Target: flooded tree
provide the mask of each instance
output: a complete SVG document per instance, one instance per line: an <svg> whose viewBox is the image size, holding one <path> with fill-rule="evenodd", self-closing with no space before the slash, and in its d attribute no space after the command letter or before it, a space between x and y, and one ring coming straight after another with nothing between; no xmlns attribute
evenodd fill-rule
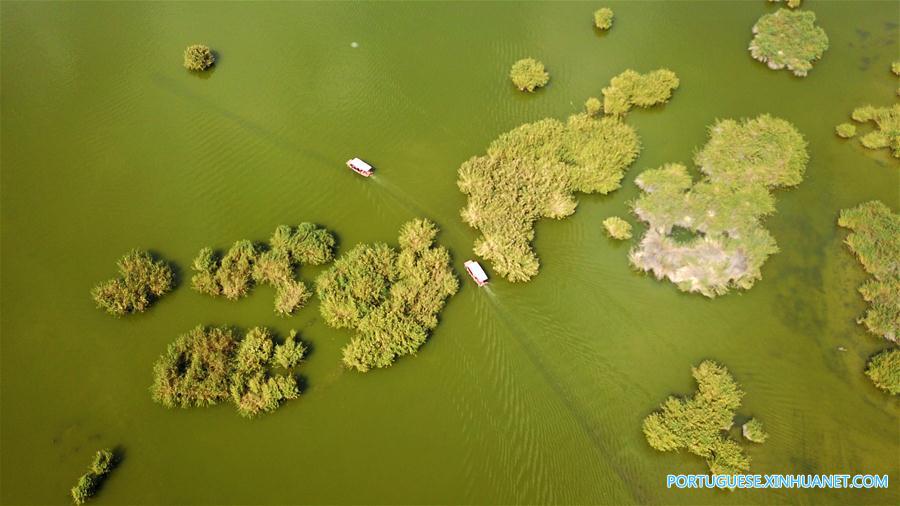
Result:
<svg viewBox="0 0 900 506"><path fill-rule="evenodd" d="M750 44L749 49L753 58L767 64L769 68L776 70L786 68L792 71L796 76L805 77L812 68L813 62L821 58L829 43L828 37L823 29L815 25L816 15L810 11L793 11L786 9L780 9L774 13L763 15L752 28L754 36Z"/></svg>
<svg viewBox="0 0 900 506"><path fill-rule="evenodd" d="M876 387L885 391L892 395L900 395L900 348L895 347L883 351L873 356L870 360L866 369L866 373Z"/></svg>
<svg viewBox="0 0 900 506"><path fill-rule="evenodd" d="M116 463L116 457L114 453L111 449L102 449L97 451L87 472L80 477L76 484L71 490L71 496L75 504L79 505L83 504L93 497L101 484L112 470Z"/></svg>
<svg viewBox="0 0 900 506"><path fill-rule="evenodd" d="M305 355L307 347L297 340L296 332L292 331L284 343L276 345L268 328L256 327L248 330L242 339L238 339L234 330L226 327L209 327L197 326L168 346L166 353L160 356L154 367L154 379L151 389L153 400L169 408L183 408L212 406L228 400L233 402L241 415L249 418L274 411L286 401L300 396L300 389L293 372Z"/></svg>
<svg viewBox="0 0 900 506"><path fill-rule="evenodd" d="M619 240L626 240L632 237L631 228L632 230L631 224L621 218L616 216L615 216L604 219L603 224L609 237Z"/></svg>
<svg viewBox="0 0 900 506"><path fill-rule="evenodd" d="M144 312L158 299L170 291L174 286L174 273L171 266L165 261L156 259L146 251L134 249L122 257L117 263L119 277L100 283L92 289L91 294L98 307L115 316L121 316L133 313Z"/></svg>
<svg viewBox="0 0 900 506"><path fill-rule="evenodd" d="M546 71L543 63L532 58L526 58L517 61L513 65L510 72L510 77L514 85L521 91L525 91L532 92L536 89L544 86L549 82L550 76Z"/></svg>
<svg viewBox="0 0 900 506"><path fill-rule="evenodd" d="M659 410L646 417L643 423L643 432L650 446L659 451L675 451L684 449L705 459L712 474L738 474L749 470L750 461L736 441L729 439L727 431L732 427L735 412L740 406L744 393L725 367L711 361L705 361L691 370L699 389L693 396L684 398L671 396L661 405Z"/></svg>
<svg viewBox="0 0 900 506"><path fill-rule="evenodd" d="M609 86L603 88L602 93L604 97L604 113L611 115L623 115L635 106L645 108L665 103L670 99L673 92L680 85L680 81L675 73L667 69L659 69L643 74L629 69L612 78Z"/></svg>
<svg viewBox="0 0 900 506"><path fill-rule="evenodd" d="M762 218L776 211L770 189L795 186L801 182L808 159L804 137L787 121L766 115L744 121L722 120L712 126L708 142L694 157L704 177L695 183L683 164L666 164L660 168L643 172L634 181L644 191L631 205L637 217L648 224L648 228L637 247L630 252L629 259L635 268L653 273L658 279L668 279L684 291L697 292L709 297L726 294L731 288L750 289L761 276L761 267L770 255L779 251L775 240L761 224ZM689 230L693 236L687 241L675 240L675 229Z"/></svg>
<svg viewBox="0 0 900 506"><path fill-rule="evenodd" d="M204 71L212 67L215 62L215 56L208 46L200 44L196 44L186 47L184 54L184 67L192 71Z"/></svg>
<svg viewBox="0 0 900 506"><path fill-rule="evenodd" d="M594 26L601 30L607 30L612 27L614 15L613 11L609 8L604 7L595 11L593 16L594 20Z"/></svg>
<svg viewBox="0 0 900 506"><path fill-rule="evenodd" d="M439 322L437 317L449 297L455 294L458 288L458 282L452 270L448 250L434 243L438 229L428 220L418 219L404 224L399 235L400 251L381 243L358 245L338 259L331 268L320 275L316 282L317 293L321 301L321 315L330 327L355 329L356 333L343 350L343 363L363 373L373 368L389 367L399 357L416 353Z"/></svg>
<svg viewBox="0 0 900 506"><path fill-rule="evenodd" d="M270 285L276 288L275 311L281 315L290 315L305 305L312 293L305 283L296 279L295 271L302 265L319 265L329 262L333 257L335 241L333 234L327 230L310 223L303 223L295 228L286 225L278 226L267 245L258 245L246 240L236 241L221 258L210 248L203 248L193 262L192 267L195 272L192 278L192 287L199 292L211 296L221 296L231 301L247 296L255 283Z"/></svg>

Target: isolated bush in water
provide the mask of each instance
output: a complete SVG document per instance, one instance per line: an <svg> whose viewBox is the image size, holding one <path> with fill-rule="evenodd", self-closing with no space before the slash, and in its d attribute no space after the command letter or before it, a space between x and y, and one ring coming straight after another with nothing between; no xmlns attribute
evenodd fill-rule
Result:
<svg viewBox="0 0 900 506"><path fill-rule="evenodd" d="M101 283L94 287L91 293L92 297L99 307L116 316L145 311L157 299L169 292L174 287L174 274L172 268L164 261L155 259L146 251L134 249L122 257L117 263L120 276Z"/></svg>
<svg viewBox="0 0 900 506"><path fill-rule="evenodd" d="M102 449L96 453L91 464L88 471L80 477L76 484L71 490L71 496L75 504L79 505L83 504L93 496L108 473L110 473L116 462L115 456L112 450L108 449Z"/></svg>
<svg viewBox="0 0 900 506"><path fill-rule="evenodd" d="M610 29L613 23L614 14L612 10L608 8L604 7L599 9L594 12L594 26L599 29L604 30Z"/></svg>
<svg viewBox="0 0 900 506"><path fill-rule="evenodd" d="M437 316L450 296L457 292L458 282L452 270L448 250L434 244L437 228L429 221L420 219L405 223L399 234L400 252L382 243L358 245L337 260L331 268L320 275L316 283L317 292L321 302L321 313L328 326L355 329L357 333L343 349L343 364L362 372L390 366L398 357L415 353L426 341L429 331L437 327Z"/></svg>
<svg viewBox="0 0 900 506"><path fill-rule="evenodd" d="M864 268L872 277L859 287L859 291L869 304L866 314L859 321L872 333L893 342L897 342L900 335L900 259L900 215L892 212L886 205L879 201L870 201L851 209L842 210L837 224L852 231L845 240L846 244L859 260Z"/></svg>
<svg viewBox="0 0 900 506"><path fill-rule="evenodd" d="M669 397L661 406L659 410L646 417L643 423L643 431L650 446L659 451L675 451L683 449L704 458L713 474L738 474L749 470L750 460L735 441L727 437L727 431L732 427L735 410L740 407L743 392L725 367L711 361L705 361L691 371L698 385L698 390L692 397L686 398Z"/></svg>
<svg viewBox="0 0 900 506"><path fill-rule="evenodd" d="M762 443L768 439L768 435L765 431L762 423L758 419L752 418L742 425L742 435L748 440L755 443Z"/></svg>
<svg viewBox="0 0 900 506"><path fill-rule="evenodd" d="M609 237L619 240L626 240L632 238L631 226L628 222L619 217L613 216L604 220L603 223Z"/></svg>
<svg viewBox="0 0 900 506"><path fill-rule="evenodd" d="M532 58L527 58L516 61L513 65L510 72L510 77L515 86L522 91L532 92L536 89L545 86L549 81L549 75L546 71L543 63Z"/></svg>
<svg viewBox="0 0 900 506"><path fill-rule="evenodd" d="M842 138L851 138L855 136L857 131L856 126L850 123L843 123L836 126L835 130L837 135Z"/></svg>
<svg viewBox="0 0 900 506"><path fill-rule="evenodd" d="M853 120L860 123L873 123L875 128L859 138L860 143L866 148L875 150L889 148L893 157L900 158L900 103L892 106L876 107L869 105L856 108L851 115Z"/></svg>
<svg viewBox="0 0 900 506"><path fill-rule="evenodd" d="M753 58L765 63L772 69L781 69L786 67L798 76L803 77L812 69L812 63L821 58L830 43L823 29L815 25L816 15L810 11L792 11L780 8L777 12L763 15L752 28L754 37L750 44L749 49Z"/></svg>
<svg viewBox="0 0 900 506"><path fill-rule="evenodd" d="M233 300L246 296L255 283L272 285L276 288L275 310L278 314L288 315L305 305L311 295L311 291L304 282L295 279L295 271L301 264L318 265L329 262L333 257L335 238L329 231L309 223L303 223L295 228L285 225L279 226L270 238L268 249L246 240L237 241L220 259L211 248L203 248L195 259L192 266L195 273L192 278L192 287L199 292L213 296L220 296Z"/></svg>
<svg viewBox="0 0 900 506"><path fill-rule="evenodd" d="M197 44L186 47L184 54L184 67L193 71L203 71L209 69L214 64L215 60L214 55L208 46Z"/></svg>
<svg viewBox="0 0 900 506"><path fill-rule="evenodd" d="M900 395L900 348L895 347L881 352L872 357L869 362L866 371L867 376L870 378L875 386L893 395Z"/></svg>
<svg viewBox="0 0 900 506"><path fill-rule="evenodd" d="M739 122L732 120L720 120L711 128L709 141L694 157L704 177L695 183L682 164L667 164L660 168L643 172L634 181L644 192L631 204L635 215L649 226L638 246L628 256L636 269L652 272L658 279L667 278L684 291L698 292L709 297L725 294L733 287L748 289L761 277L761 267L768 257L778 251L775 240L761 224L761 219L775 211L771 188L795 186L800 183L808 160L805 140L789 122L764 115ZM676 226L696 234L686 242L676 240L672 234Z"/></svg>
<svg viewBox="0 0 900 506"><path fill-rule="evenodd" d="M301 392L292 371L300 363L306 352L305 346L297 340L293 330L284 344L275 344L267 328L257 327L248 330L243 339L238 340L233 330L225 327L206 327L198 326L177 339L157 361L154 367L154 381L151 387L153 400L170 408L179 407L183 408L211 406L230 399L235 405L241 415L252 418L260 414L274 411L286 400L297 398ZM274 373L277 368L283 369L280 373Z"/></svg>

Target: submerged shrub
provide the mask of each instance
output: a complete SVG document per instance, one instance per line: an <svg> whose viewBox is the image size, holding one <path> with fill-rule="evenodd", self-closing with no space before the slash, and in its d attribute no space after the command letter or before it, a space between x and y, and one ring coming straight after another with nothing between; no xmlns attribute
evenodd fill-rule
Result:
<svg viewBox="0 0 900 506"><path fill-rule="evenodd" d="M304 282L295 279L295 271L301 264L318 265L329 262L333 256L335 237L327 230L310 223L303 223L295 228L285 225L279 226L270 238L268 249L245 240L237 241L220 259L211 248L203 248L193 262L192 267L195 272L192 278L192 287L203 294L235 300L248 294L254 283L271 285L276 288L275 310L278 314L289 315L305 305L311 295L311 291Z"/></svg>
<svg viewBox="0 0 900 506"><path fill-rule="evenodd" d="M882 351L871 358L866 369L866 373L876 387L885 391L892 395L896 395L900 394L900 348L896 347Z"/></svg>
<svg viewBox="0 0 900 506"><path fill-rule="evenodd" d="M675 73L667 69L659 69L642 75L634 70L629 69L611 79L610 85L602 90L604 97L604 110L607 115L623 115L635 106L646 108L655 105L667 102L675 89L679 86L680 81Z"/></svg>
<svg viewBox="0 0 900 506"><path fill-rule="evenodd" d="M800 6L801 2L801 0L786 0L786 3L789 8L794 9ZM781 2L784 0L767 0L770 2Z"/></svg>
<svg viewBox="0 0 900 506"><path fill-rule="evenodd" d="M585 105L585 111L588 115L592 116L596 116L601 112L603 107L602 103L597 97L591 97L586 100Z"/></svg>
<svg viewBox="0 0 900 506"><path fill-rule="evenodd" d="M761 444L767 440L769 436L765 431L762 423L755 418L752 418L742 425L742 434L744 438L752 442Z"/></svg>
<svg viewBox="0 0 900 506"><path fill-rule="evenodd" d="M617 216L613 216L604 220L603 223L609 237L619 240L626 240L632 238L631 226L628 222Z"/></svg>
<svg viewBox="0 0 900 506"><path fill-rule="evenodd" d="M544 67L543 63L532 58L526 58L517 61L513 65L510 72L510 77L514 85L521 91L525 91L532 92L536 89L544 86L548 83L550 78Z"/></svg>
<svg viewBox="0 0 900 506"><path fill-rule="evenodd" d="M804 77L812 67L812 63L821 58L830 43L823 29L815 25L816 15L810 11L792 11L780 8L777 12L763 15L752 28L754 37L750 44L749 49L753 58L767 64L770 69L781 69L786 67L797 76Z"/></svg>
<svg viewBox="0 0 900 506"><path fill-rule="evenodd" d="M842 123L837 125L835 129L837 135L842 138L853 138L856 134L856 126L850 123Z"/></svg>
<svg viewBox="0 0 900 506"><path fill-rule="evenodd" d="M675 451L684 449L705 459L712 474L738 474L749 470L750 458L744 454L738 444L727 437L727 431L732 427L735 410L740 406L744 393L725 367L710 361L705 361L691 371L698 385L698 391L690 398L669 397L661 406L659 410L646 417L643 423L643 432L650 446L659 451Z"/></svg>
<svg viewBox="0 0 900 506"><path fill-rule="evenodd" d="M170 291L174 285L174 274L170 265L162 260L156 260L146 251L134 249L122 257L117 263L120 276L99 284L93 288L91 294L98 307L104 309L110 314L118 316L145 311L156 300Z"/></svg>
<svg viewBox="0 0 900 506"><path fill-rule="evenodd" d="M599 29L604 30L610 29L613 23L614 14L612 10L609 8L604 7L599 9L594 12L594 26Z"/></svg>
<svg viewBox="0 0 900 506"><path fill-rule="evenodd" d="M89 469L85 474L81 476L76 484L71 490L71 495L74 503L77 505L83 504L91 498L96 492L101 484L105 479L107 474L111 472L116 463L116 457L112 450L108 449L101 449L95 455Z"/></svg>
<svg viewBox="0 0 900 506"><path fill-rule="evenodd" d="M331 268L320 275L316 282L317 293L321 301L321 314L328 325L335 328L348 328L356 330L356 334L343 349L343 363L363 373L373 368L389 367L398 357L415 353L427 341L428 333L438 325L437 316L450 296L457 292L458 282L452 270L448 250L434 244L437 228L429 221L420 219L409 222L402 227L399 236L400 252L382 243L358 245L337 260Z"/></svg>
<svg viewBox="0 0 900 506"><path fill-rule="evenodd" d="M292 371L303 359L307 348L296 339L296 332L292 332L283 344L275 345L267 328L258 327L250 329L240 341L231 329L223 327L207 327L197 326L168 346L167 352L158 359L154 367L154 381L151 388L153 400L170 408L179 407L183 408L212 406L226 400L232 400L241 415L251 417L274 411L285 401L299 397L300 390ZM279 374L272 373L278 365L285 370Z"/></svg>
<svg viewBox="0 0 900 506"><path fill-rule="evenodd" d="M859 287L859 291L869 304L866 314L857 321L864 324L869 332L896 343L900 334L900 254L900 215L892 212L886 205L879 201L869 201L851 209L842 210L837 224L852 231L845 239L845 243L860 261L864 269L872 277Z"/></svg>
<svg viewBox="0 0 900 506"><path fill-rule="evenodd" d="M193 71L204 71L210 68L215 63L215 58L213 53L208 46L197 44L186 47L184 54L184 67Z"/></svg>
<svg viewBox="0 0 900 506"><path fill-rule="evenodd" d="M748 289L761 277L761 267L768 257L778 251L775 240L761 224L761 219L775 211L771 188L795 186L801 182L808 159L805 139L788 121L764 115L740 122L732 120L720 120L711 128L709 141L694 157L704 177L695 183L682 164L670 164L640 174L634 182L644 191L632 205L634 214L649 226L639 244L629 255L632 265L641 270L653 272L658 279L667 278L683 291L698 292L709 297L725 294L733 287ZM696 233L690 241L680 242L672 236L675 226Z"/></svg>

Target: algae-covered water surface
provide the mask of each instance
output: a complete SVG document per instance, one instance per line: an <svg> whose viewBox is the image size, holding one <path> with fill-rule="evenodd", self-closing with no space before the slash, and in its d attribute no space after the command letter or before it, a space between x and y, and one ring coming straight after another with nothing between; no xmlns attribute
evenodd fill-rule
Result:
<svg viewBox="0 0 900 506"><path fill-rule="evenodd" d="M870 149L834 133L858 105L895 105L897 82L890 65L900 57L898 1L803 1L829 39L827 49L802 78L754 59L749 50L754 23L785 5L756 1L516 2L3 2L0 6L0 138L2 234L0 249L0 503L63 504L99 449L113 449L116 463L90 500L96 504L512 504L897 504L900 500L900 403L865 377L869 357L893 345L857 323L868 307L857 289L868 277L837 224L840 211L877 199L896 213L900 207L900 170L889 149ZM720 120L746 121L766 114L785 120L805 139L808 159L799 184L768 186L774 207L760 223L778 244L752 284L711 299L632 267L628 256L648 230L631 209L643 192L634 181L642 172L678 162L698 182L704 169L693 161ZM510 282L473 250L483 233L459 215L469 202L457 183L462 165L518 126L553 117L561 126L628 68L643 74L665 67L678 76L670 99L614 117L639 137L640 153L622 172L621 186L566 187L542 217L525 243L541 262L520 282ZM670 394L687 399L705 386L698 365L707 360L723 365L743 393L730 432L757 474L887 474L888 489L682 490L665 486L668 473L707 474L707 461L687 451L657 452L641 426ZM394 248L383 277L394 287L377 321L322 310L321 294L343 297L337 264L294 259L290 311L275 312L284 284L259 282L237 301L192 289L192 261L205 246L225 253L238 240L256 241L274 263L280 250L272 230L309 223L333 233L335 259L366 243ZM240 337L260 326L280 344L296 329L303 361L285 401L270 409L255 403L256 380L247 375L214 406L170 409L154 401L154 365L170 344L199 325L229 327ZM97 308L90 290L117 275L116 261L136 247L173 266L174 288L142 311L116 318ZM542 61L550 80L530 94L510 81L511 65L524 57ZM199 42L212 48L215 64L206 71L189 72L182 64L185 48ZM404 225L424 217L436 228L435 249L404 236ZM388 357L370 357L370 343L409 332L417 336ZM632 240L611 239L602 222L619 215L634 228ZM753 417L769 435L761 445L742 440L741 426ZM479 258L492 281L476 287L462 265ZM343 164L357 155L376 167L373 177L361 178ZM611 29L595 28L594 11L611 7ZM431 271L404 256L408 249L435 265ZM564 162L576 168L591 161L586 151ZM444 248L459 284L446 279ZM438 271L442 287L422 283Z"/></svg>

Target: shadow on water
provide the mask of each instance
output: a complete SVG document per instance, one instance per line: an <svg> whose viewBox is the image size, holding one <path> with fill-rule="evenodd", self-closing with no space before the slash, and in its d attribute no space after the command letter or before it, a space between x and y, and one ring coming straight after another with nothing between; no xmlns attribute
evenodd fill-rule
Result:
<svg viewBox="0 0 900 506"><path fill-rule="evenodd" d="M486 299L500 320L509 330L531 363L551 389L562 402L565 408L589 438L595 449L611 462L615 460L608 454L607 445L595 430L587 415L579 408L576 400L565 388L562 382L551 372L542 359L540 353L531 345L534 340L525 327L514 318L503 302L493 290L490 285L485 285L479 290L486 295ZM642 489L632 486L637 482L629 477L620 466L613 465L616 474L624 485L624 489L631 495L637 503L646 503L647 499Z"/></svg>

